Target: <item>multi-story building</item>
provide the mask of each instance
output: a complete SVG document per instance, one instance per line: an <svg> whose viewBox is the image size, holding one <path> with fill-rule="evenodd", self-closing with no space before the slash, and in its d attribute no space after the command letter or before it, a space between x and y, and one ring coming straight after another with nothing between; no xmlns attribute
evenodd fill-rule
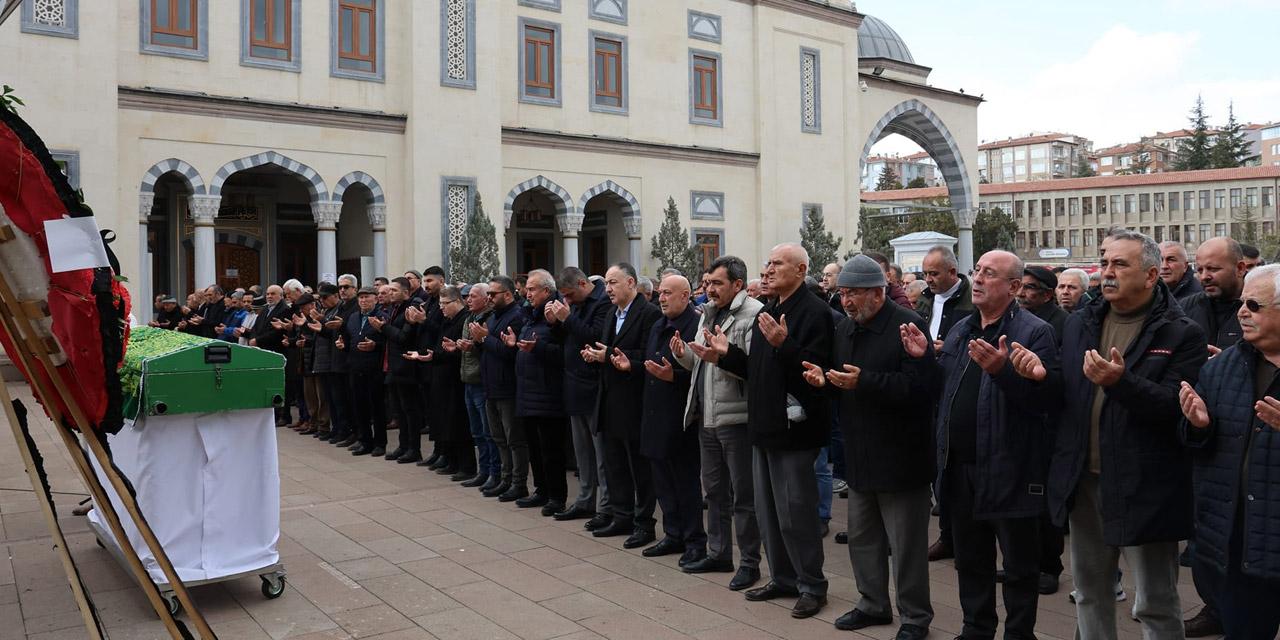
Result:
<svg viewBox="0 0 1280 640"><path fill-rule="evenodd" d="M855 237L859 184L855 163L883 136L906 130L928 144L956 198L976 193L976 96L935 88L895 32L843 0L28 0L0 29L0 75L27 103L19 112L39 131L98 213L100 225L118 230L116 249L135 296L190 290L196 283L241 286L296 276L310 282L347 271L369 277L446 261L480 195L503 248L504 269L515 272L577 264L598 274L612 261L628 259L651 272L647 246L671 197L706 260L728 251L759 264L774 243L797 238L803 212L822 211L834 234Z"/></svg>
<svg viewBox="0 0 1280 640"><path fill-rule="evenodd" d="M861 187L863 191L874 191L881 175L885 168L891 169L901 184L906 185L917 179L923 179L927 186L940 186L940 179L935 161L924 151L904 156L892 155L870 156L863 164L861 179Z"/></svg>
<svg viewBox="0 0 1280 640"><path fill-rule="evenodd" d="M1259 153L1260 159L1259 164L1262 166L1280 166L1280 124L1268 126L1259 130Z"/></svg>
<svg viewBox="0 0 1280 640"><path fill-rule="evenodd" d="M1171 170L1176 154L1167 150L1144 139L1140 142L1113 146L1096 150L1093 155L1098 167L1094 170L1101 176L1120 175L1142 173L1158 173Z"/></svg>
<svg viewBox="0 0 1280 640"><path fill-rule="evenodd" d="M1100 242L1110 228L1120 226L1135 229L1160 241L1181 241L1192 254L1199 243L1207 238L1229 234L1242 240L1245 225L1251 221L1258 236L1275 235L1277 227L1277 198L1280 193L1280 166L1256 167L1083 178L1020 184L980 184L980 209L1009 212L1020 227L1014 242L1019 255L1029 261L1061 263L1090 263L1097 259ZM942 189L932 188L862 194L863 202L924 202L947 195Z"/></svg>
<svg viewBox="0 0 1280 640"><path fill-rule="evenodd" d="M1072 134L1047 133L984 143L978 147L978 170L983 182L995 184L1025 182L1073 177L1082 158L1088 158L1092 151L1092 141Z"/></svg>

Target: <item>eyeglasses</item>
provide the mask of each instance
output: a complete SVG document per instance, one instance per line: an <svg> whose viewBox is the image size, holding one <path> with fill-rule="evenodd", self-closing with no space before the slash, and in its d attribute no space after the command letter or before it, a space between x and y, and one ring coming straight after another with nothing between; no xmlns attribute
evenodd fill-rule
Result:
<svg viewBox="0 0 1280 640"><path fill-rule="evenodd" d="M355 288L351 285L339 285L339 289L342 290Z"/></svg>
<svg viewBox="0 0 1280 640"><path fill-rule="evenodd" d="M507 292L503 290L494 291L492 290L485 293L490 298L496 297L496 296Z"/></svg>
<svg viewBox="0 0 1280 640"><path fill-rule="evenodd" d="M1245 299L1243 302L1244 306L1252 313L1259 313L1263 308L1275 306L1277 302L1273 302L1265 304L1260 303L1256 300L1252 299Z"/></svg>

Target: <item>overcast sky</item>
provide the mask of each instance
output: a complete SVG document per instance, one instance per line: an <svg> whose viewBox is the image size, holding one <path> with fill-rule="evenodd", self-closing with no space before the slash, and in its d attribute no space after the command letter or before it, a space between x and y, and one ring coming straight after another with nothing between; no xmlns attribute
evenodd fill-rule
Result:
<svg viewBox="0 0 1280 640"><path fill-rule="evenodd" d="M984 95L987 101L978 110L979 139L987 141L1046 131L1073 133L1092 139L1096 148L1136 140L1141 135L1182 128L1197 94L1203 94L1211 125L1225 121L1229 102L1234 100L1236 117L1243 122L1280 121L1280 0L1081 0L1054 3L1022 0L917 0L859 0L858 10L886 21L905 40L917 63L934 68L928 83L938 87ZM916 147L897 136L878 145L875 152L911 151Z"/></svg>

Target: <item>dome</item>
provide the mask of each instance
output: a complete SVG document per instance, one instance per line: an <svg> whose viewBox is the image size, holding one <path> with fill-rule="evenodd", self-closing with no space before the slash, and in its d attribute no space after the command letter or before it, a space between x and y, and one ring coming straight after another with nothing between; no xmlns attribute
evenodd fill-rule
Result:
<svg viewBox="0 0 1280 640"><path fill-rule="evenodd" d="M884 58L912 64L916 64L912 55L905 42L901 38L886 22L869 15L865 15L858 33L858 40L859 58Z"/></svg>

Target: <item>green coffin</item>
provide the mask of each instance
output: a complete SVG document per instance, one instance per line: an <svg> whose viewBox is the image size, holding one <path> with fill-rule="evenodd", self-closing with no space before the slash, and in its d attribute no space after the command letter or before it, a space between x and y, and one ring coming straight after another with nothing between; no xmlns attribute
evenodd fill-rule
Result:
<svg viewBox="0 0 1280 640"><path fill-rule="evenodd" d="M199 413L273 407L283 403L285 358L277 353L168 330L148 327L136 327L131 330L121 374L125 417L133 418L139 415L164 415L182 413Z"/></svg>

